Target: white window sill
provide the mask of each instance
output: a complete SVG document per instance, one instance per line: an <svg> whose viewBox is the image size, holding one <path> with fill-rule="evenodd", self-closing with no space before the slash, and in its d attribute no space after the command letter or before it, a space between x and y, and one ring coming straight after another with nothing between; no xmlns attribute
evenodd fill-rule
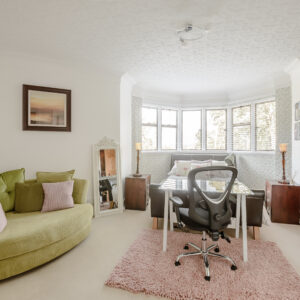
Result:
<svg viewBox="0 0 300 300"><path fill-rule="evenodd" d="M220 154L229 153L227 154L233 153L238 155L243 154L250 155L254 154L258 155L275 155L275 151L237 151L217 150L201 150L203 151L195 150L181 150L183 151L177 150L142 150L141 153L144 154L162 154L166 153L175 154L183 154L187 153L188 154Z"/></svg>

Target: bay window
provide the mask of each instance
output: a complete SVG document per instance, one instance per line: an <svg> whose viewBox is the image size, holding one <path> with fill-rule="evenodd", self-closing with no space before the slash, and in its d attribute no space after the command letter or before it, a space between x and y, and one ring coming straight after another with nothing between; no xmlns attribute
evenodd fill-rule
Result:
<svg viewBox="0 0 300 300"><path fill-rule="evenodd" d="M178 111L169 109L167 110L163 109L162 111L161 109L161 149L164 150L176 150L177 148L177 112Z"/></svg>
<svg viewBox="0 0 300 300"><path fill-rule="evenodd" d="M182 149L185 150L201 150L202 148L202 115L201 110L191 110L189 111L186 110L182 111Z"/></svg>
<svg viewBox="0 0 300 300"><path fill-rule="evenodd" d="M243 106L234 108L232 110L232 149L235 151L250 151L251 149L251 107L252 106L248 105L247 106Z"/></svg>
<svg viewBox="0 0 300 300"><path fill-rule="evenodd" d="M258 101L247 105L233 107L229 108L210 109L196 108L188 109L154 106L151 105L142 107L141 134L142 132L142 150L149 151L229 151L274 151L276 140L276 102L272 100L267 102ZM230 120L228 128L227 124L227 117Z"/></svg>
<svg viewBox="0 0 300 300"><path fill-rule="evenodd" d="M145 150L157 150L157 124L158 126L157 109L155 108L143 107L142 110L142 149Z"/></svg>
<svg viewBox="0 0 300 300"><path fill-rule="evenodd" d="M209 150L226 150L227 140L227 118L226 109L208 109L210 110L206 110L206 149Z"/></svg>
<svg viewBox="0 0 300 300"><path fill-rule="evenodd" d="M269 102L259 103L256 104L255 109L256 144L256 151L275 151L276 135L276 104L274 100Z"/></svg>

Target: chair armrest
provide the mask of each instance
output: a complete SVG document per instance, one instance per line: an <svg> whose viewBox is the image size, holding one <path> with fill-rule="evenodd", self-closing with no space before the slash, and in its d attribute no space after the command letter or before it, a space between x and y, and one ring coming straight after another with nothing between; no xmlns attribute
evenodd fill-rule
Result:
<svg viewBox="0 0 300 300"><path fill-rule="evenodd" d="M174 206L179 207L183 206L183 202L182 199L176 196L174 196L170 198L170 201L172 201L174 205Z"/></svg>

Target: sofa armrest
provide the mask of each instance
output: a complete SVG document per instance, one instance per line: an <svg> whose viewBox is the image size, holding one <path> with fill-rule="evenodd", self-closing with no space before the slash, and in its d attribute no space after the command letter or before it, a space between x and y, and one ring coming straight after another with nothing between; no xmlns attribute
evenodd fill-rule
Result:
<svg viewBox="0 0 300 300"><path fill-rule="evenodd" d="M75 204L82 204L87 202L87 198L88 190L89 183L88 180L82 179L74 179L74 181L73 194L72 194L74 201Z"/></svg>
<svg viewBox="0 0 300 300"><path fill-rule="evenodd" d="M149 194L151 201L151 217L154 217L163 218L164 214L164 191L159 189L160 184L150 184L150 189Z"/></svg>

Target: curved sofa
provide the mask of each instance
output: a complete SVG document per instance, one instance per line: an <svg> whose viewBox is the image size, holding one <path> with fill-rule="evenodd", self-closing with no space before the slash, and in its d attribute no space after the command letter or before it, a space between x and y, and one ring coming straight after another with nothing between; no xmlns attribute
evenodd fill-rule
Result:
<svg viewBox="0 0 300 300"><path fill-rule="evenodd" d="M86 202L87 186L88 184L86 180L75 179L73 196L75 204L73 208L44 213L39 212L21 213L17 213L13 211L6 213L7 221L7 226L4 231L0 234L0 280L22 273L50 261L68 251L74 247L87 237L90 231L91 221L93 214L92 206Z"/></svg>

